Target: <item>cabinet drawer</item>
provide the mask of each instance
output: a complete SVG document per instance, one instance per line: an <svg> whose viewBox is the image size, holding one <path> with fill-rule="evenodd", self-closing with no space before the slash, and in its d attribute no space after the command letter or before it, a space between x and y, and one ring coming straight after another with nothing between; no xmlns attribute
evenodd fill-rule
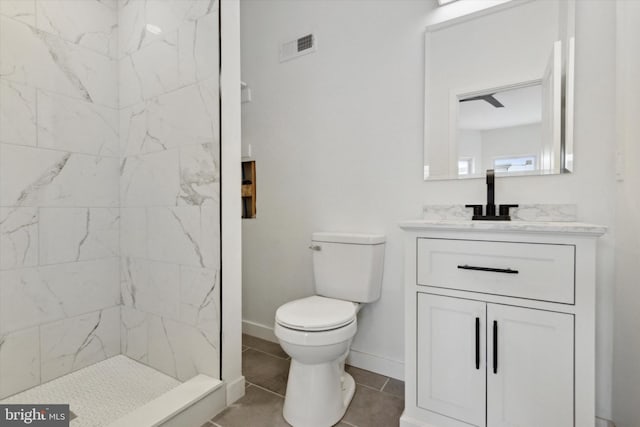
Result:
<svg viewBox="0 0 640 427"><path fill-rule="evenodd" d="M417 285L437 287L570 304L574 304L574 273L575 245L565 245L489 241L417 238Z"/></svg>

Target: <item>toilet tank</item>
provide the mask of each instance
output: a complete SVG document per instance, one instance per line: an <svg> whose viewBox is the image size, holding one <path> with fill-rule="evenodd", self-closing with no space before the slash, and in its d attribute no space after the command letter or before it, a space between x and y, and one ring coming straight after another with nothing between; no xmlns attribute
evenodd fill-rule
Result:
<svg viewBox="0 0 640 427"><path fill-rule="evenodd" d="M316 291L318 295L355 302L366 303L376 301L380 296L383 272L385 235L375 234L337 233L327 232L317 232L312 234L313 264Z"/></svg>

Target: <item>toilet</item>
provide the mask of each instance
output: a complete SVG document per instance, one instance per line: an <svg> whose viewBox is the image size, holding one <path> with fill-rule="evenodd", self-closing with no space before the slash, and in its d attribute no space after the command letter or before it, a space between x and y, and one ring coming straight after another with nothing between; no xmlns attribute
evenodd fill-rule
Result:
<svg viewBox="0 0 640 427"><path fill-rule="evenodd" d="M343 416L355 392L355 383L352 377L344 371L344 363L357 328L357 314L364 303L368 303L379 300L382 280L385 236L377 234L366 234L318 232L312 234L311 245L316 295L288 302L277 309L275 320L275 334L282 348L291 358L291 362L283 412L285 420L294 427L328 427L337 423Z"/></svg>

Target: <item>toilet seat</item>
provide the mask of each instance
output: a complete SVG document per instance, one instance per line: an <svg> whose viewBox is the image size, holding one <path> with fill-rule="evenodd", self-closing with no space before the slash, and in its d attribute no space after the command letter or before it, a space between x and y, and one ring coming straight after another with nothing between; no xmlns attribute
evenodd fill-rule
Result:
<svg viewBox="0 0 640 427"><path fill-rule="evenodd" d="M313 332L329 331L343 327L355 321L358 307L355 303L316 295L292 301L279 307L276 313L276 323L286 328L300 331Z"/></svg>
<svg viewBox="0 0 640 427"><path fill-rule="evenodd" d="M304 346L310 349L320 346L330 346L345 342L349 342L353 338L357 331L357 319L350 323L338 328L325 331L303 331L286 327L276 322L274 330L275 335L283 346L287 343L299 346Z"/></svg>

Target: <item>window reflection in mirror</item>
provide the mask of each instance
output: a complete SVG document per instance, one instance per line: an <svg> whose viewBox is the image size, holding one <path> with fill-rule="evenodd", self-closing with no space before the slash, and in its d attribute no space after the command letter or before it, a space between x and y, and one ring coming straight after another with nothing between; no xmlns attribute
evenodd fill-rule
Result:
<svg viewBox="0 0 640 427"><path fill-rule="evenodd" d="M524 86L476 94L458 96L457 136L458 170L459 177L481 176L488 169L494 169L498 175L515 175L534 172L544 164L541 159L548 157L550 148L545 142L543 127L543 118L553 121L553 115L543 113L543 95L542 82L535 82Z"/></svg>

